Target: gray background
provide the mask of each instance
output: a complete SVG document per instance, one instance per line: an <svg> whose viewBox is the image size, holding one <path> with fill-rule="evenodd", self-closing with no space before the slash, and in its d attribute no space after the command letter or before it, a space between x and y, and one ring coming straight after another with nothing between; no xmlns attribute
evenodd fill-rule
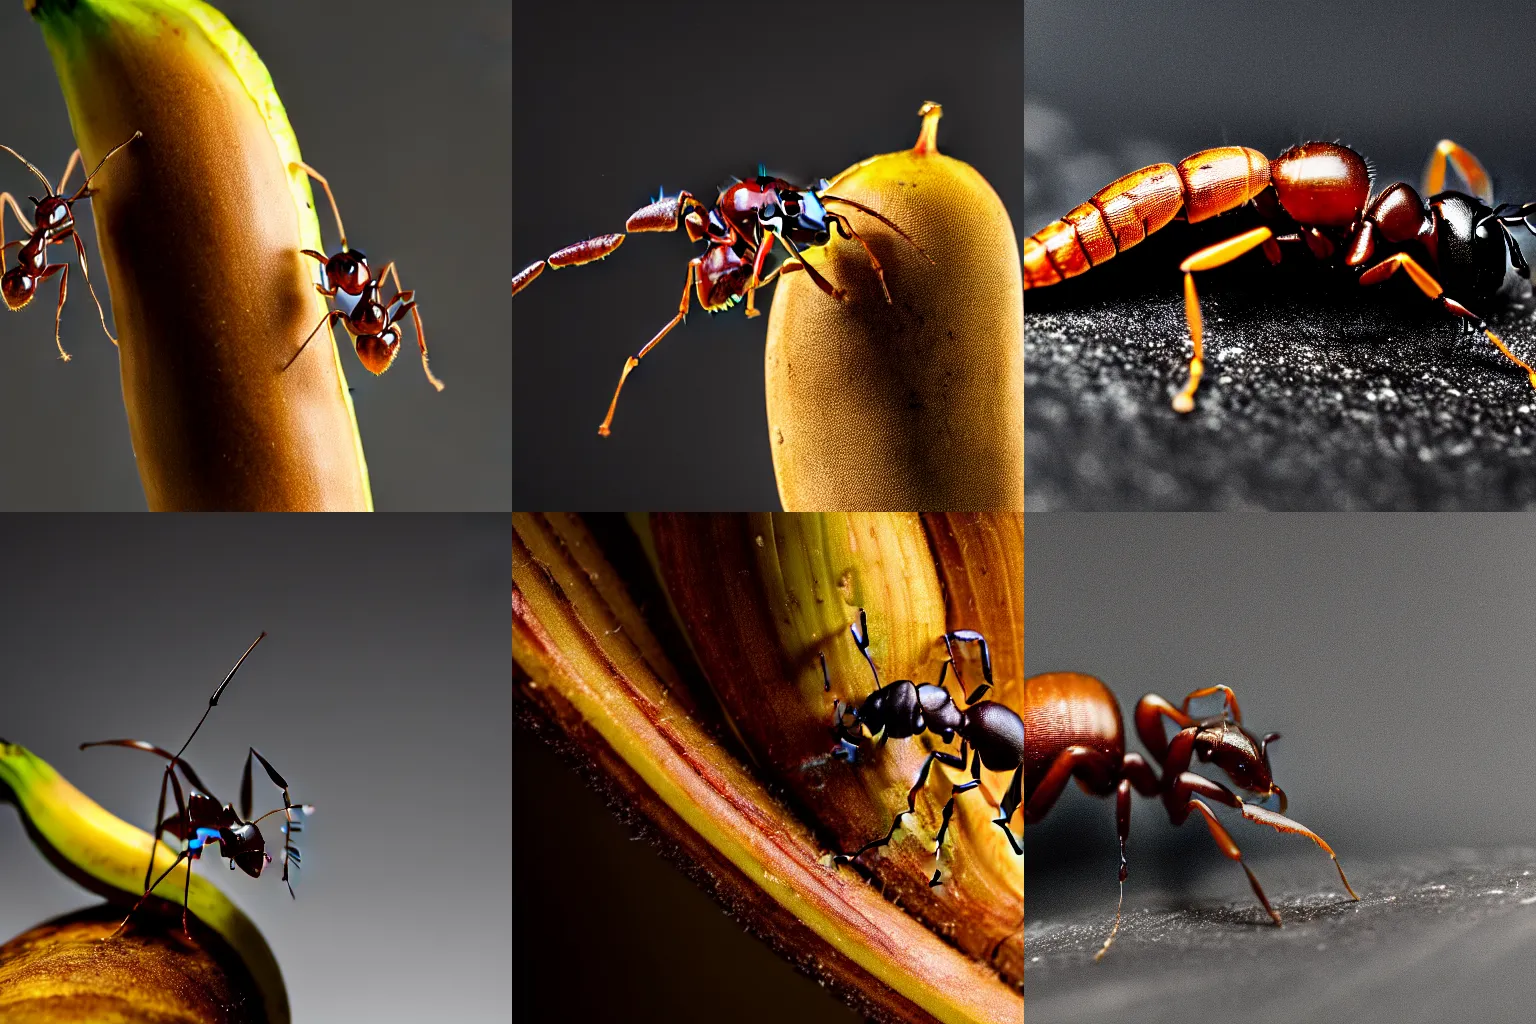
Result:
<svg viewBox="0 0 1536 1024"><path fill-rule="evenodd" d="M511 891L509 867L511 780L508 602L509 540L504 516L374 517L345 520L178 519L112 526L99 519L6 520L6 586L0 592L0 736L29 747L106 808L145 828L154 813L161 762L145 753L114 749L77 750L81 741L128 737L179 747L236 658L262 629L270 633L245 663L186 754L198 773L225 801L236 800L246 747L255 745L291 783L296 799L317 805L300 842L305 861L291 901L275 870L253 880L210 858L202 865L260 927L282 966L296 1021L505 1021L510 1013ZM6 939L50 917L98 902L35 853L12 807L0 806L0 931ZM281 800L257 771L260 803Z"/></svg>
<svg viewBox="0 0 1536 1024"><path fill-rule="evenodd" d="M1249 729L1284 733L1270 754L1277 781L1290 797L1290 816L1315 829L1333 845L1346 869L1380 885L1411 874L1407 859L1460 847L1486 849L1533 843L1536 798L1528 756L1536 703L1530 668L1536 657L1530 610L1536 600L1536 551L1531 518L1469 514L1430 516L1085 515L1036 513L1027 530L1027 673L1072 670L1099 676L1114 690L1127 717L1142 694L1155 691L1177 702L1193 688L1226 682L1236 690ZM1267 955L1290 961L1306 934L1287 929L1282 940L1267 940L1242 872L1222 857L1199 822L1174 830L1158 802L1136 798L1132 819L1127 911L1233 906L1234 914L1205 910L1206 932L1217 922L1257 949L1231 970L1264 973ZM1090 798L1073 786L1043 822L1026 829L1027 927L1071 919L1093 926L1095 949L1114 915L1117 864L1113 801ZM1276 904L1339 885L1327 858L1303 839L1235 820L1229 828ZM1188 1013L1164 1002L1175 975L1146 989L1139 1012L1159 1021ZM1132 983L1112 967L1077 978L1083 987ZM1350 957L1317 955L1332 984L1350 974ZM1467 999L1496 994L1470 978L1461 984ZM1454 943L1458 953L1475 953L1480 936L1469 933ZM1151 957L1166 965L1171 947ZM1142 749L1131 732L1127 749Z"/></svg>
<svg viewBox="0 0 1536 1024"><path fill-rule="evenodd" d="M830 177L862 158L912 146L923 100L941 101L940 150L975 166L997 190L1017 223L1021 211L1022 9L1017 3L836 0L805 7L667 0L598 8L580 3L518 3L515 10L514 251L518 270L568 243L622 229L627 216L666 187L711 200L728 177L754 175L759 163L797 182ZM516 298L516 507L763 509L779 507L767 435L763 357L767 316L748 321L739 308L713 318L698 309L649 355L627 383L610 438L596 436L622 365L674 314L687 262L698 251L682 234L632 237L606 262L544 275Z"/></svg>
<svg viewBox="0 0 1536 1024"><path fill-rule="evenodd" d="M510 13L504 1L474 0L453 4L451 17L399 0L369 5L260 0L223 0L217 4L259 52L273 76L307 161L330 178L353 244L377 258L398 260L404 286L417 291L435 371L447 388L438 395L423 378L410 336L391 370L378 379L364 369L346 341L342 361L358 419L379 510L493 510L510 508L509 227ZM0 324L0 507L138 511L145 505L130 447L117 359L84 288L74 289L65 310L63 341L74 360L62 365L52 342L52 283L36 302ZM0 8L0 65L14 88L0 128L0 139L56 179L74 146L67 113L41 33L16 2ZM0 190L32 190L37 181L7 155L0 167ZM104 304L94 226L87 211L83 233ZM326 245L335 248L334 221L326 205L319 212Z"/></svg>

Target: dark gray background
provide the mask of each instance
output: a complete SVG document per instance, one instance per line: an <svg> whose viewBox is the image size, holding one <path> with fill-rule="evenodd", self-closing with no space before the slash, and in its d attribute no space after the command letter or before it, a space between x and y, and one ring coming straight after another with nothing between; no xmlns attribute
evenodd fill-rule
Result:
<svg viewBox="0 0 1536 1024"><path fill-rule="evenodd" d="M506 1021L511 1004L510 774L509 543L505 516L371 517L346 520L168 519L133 525L83 517L5 520L6 587L0 590L0 736L29 747L107 809L145 828L154 812L161 761L133 750L76 748L82 741L128 737L179 747L234 661L261 629L270 634L251 654L186 754L200 775L225 801L235 800L247 746L261 750L291 783L295 797L318 807L300 840L305 862L291 901L275 871L253 880L210 858L202 865L260 927L282 966L296 1021ZM98 901L35 853L12 807L0 806L0 933L6 939L51 917ZM257 771L259 803L281 800Z"/></svg>
<svg viewBox="0 0 1536 1024"><path fill-rule="evenodd" d="M378 379L364 369L346 341L341 359L358 417L377 507L382 510L510 509L509 228L510 12L500 0L456 2L447 16L411 3L356 4L225 0L216 4L255 47L270 70L308 162L330 178L353 244L375 257L398 260L404 286L417 291L435 371L447 387L440 395L425 381L409 336L394 367ZM135 511L145 505L129 442L117 358L83 286L73 290L64 315L63 344L75 359L62 365L52 342L52 284L21 314L0 317L0 466L7 483L0 486L0 507ZM66 110L41 33L17 2L0 9L0 65L17 90L6 107L0 138L56 180L74 146ZM7 155L0 167L0 190L31 190L38 183ZM86 212L84 236L105 304L94 226ZM326 204L318 211L326 245L335 248L334 222Z"/></svg>
<svg viewBox="0 0 1536 1024"><path fill-rule="evenodd" d="M840 0L803 7L668 0L600 8L578 3L518 3L515 12L515 266L521 268L567 244L623 228L626 217L658 193L683 188L708 201L729 177L753 175L759 163L798 182L832 176L862 158L909 147L916 139L918 105L931 98L944 104L939 148L979 169L1018 220L1021 209L1022 8L1016 3L978 0L957 4ZM683 235L635 236L605 262L544 275L516 298L516 491L518 508L777 508L763 393L766 316L749 322L739 309L713 318L697 310L649 355L627 383L610 438L596 435L622 365L674 314L687 263L697 250Z"/></svg>
<svg viewBox="0 0 1536 1024"><path fill-rule="evenodd" d="M1192 689L1225 682L1235 688L1249 729L1284 733L1270 754L1277 781L1290 797L1290 814L1332 843L1346 869L1359 864L1361 881L1407 877L1409 856L1441 857L1453 847L1489 848L1530 844L1536 836L1536 793L1529 759L1536 695L1530 679L1536 644L1529 625L1536 596L1536 550L1530 517L1465 514L1426 516L1093 515L1035 513L1027 530L1027 673L1075 670L1106 680L1127 717L1142 694L1155 691L1176 702ZM1090 798L1072 786L1044 821L1026 829L1027 927L1068 919L1088 922L1101 939L1114 915L1117 864L1113 801ZM1159 803L1137 798L1132 819L1127 911L1222 907L1220 923L1243 932L1260 914L1239 868L1224 860L1199 822L1172 829ZM1328 859L1306 842L1220 813L1276 905L1339 886ZM1174 986L1147 988L1142 1015L1161 1021L1185 1012L1159 1002ZM1083 986L1131 983L1106 960L1104 973L1080 976ZM1278 958L1299 942L1290 929L1265 947ZM1266 952L1259 948L1239 970L1263 972ZM1348 957L1331 965L1330 985L1349 971ZM1474 951L1480 936L1468 934L1456 947ZM1131 731L1127 749L1142 749Z"/></svg>

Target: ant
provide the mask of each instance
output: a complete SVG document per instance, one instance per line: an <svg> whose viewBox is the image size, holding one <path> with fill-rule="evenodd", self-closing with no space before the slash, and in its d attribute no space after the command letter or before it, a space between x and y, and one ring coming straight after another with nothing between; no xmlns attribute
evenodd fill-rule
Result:
<svg viewBox="0 0 1536 1024"><path fill-rule="evenodd" d="M1510 268L1526 279L1530 271L1509 228L1521 224L1536 232L1536 204L1493 206L1491 179L1473 154L1451 140L1442 140L1431 155L1421 183L1426 200L1407 183L1395 182L1371 198L1371 172L1364 158L1347 146L1311 141L1288 149L1272 162L1256 150L1235 145L1203 150L1174 165L1165 163L1148 166L1114 181L1084 203L1024 241L1024 288L1045 287L1084 273L1130 247L1178 217L1195 224L1251 203L1268 223L1197 251L1183 262L1185 310L1193 347L1186 383L1172 401L1176 412L1189 413L1204 370L1203 327L1193 274L1223 265L1258 247L1272 264L1282 260L1282 244L1304 249L1314 260L1340 267L1357 276L1361 286L1379 284L1400 270L1431 300L1486 337L1504 356L1524 370L1536 388L1536 369L1519 359L1467 304L1478 304L1495 298ZM1448 160L1472 194L1443 189Z"/></svg>
<svg viewBox="0 0 1536 1024"><path fill-rule="evenodd" d="M1202 797L1241 811L1242 817L1284 832L1307 836L1330 856L1350 897L1359 900L1329 844L1308 828L1284 816L1288 799L1274 780L1266 748L1281 737L1275 732L1258 739L1244 727L1235 693L1223 684L1190 691L1178 708L1156 693L1143 696L1135 707L1134 722L1143 745L1162 770L1162 778L1140 753L1126 752L1122 718L1116 697L1100 679L1084 674L1059 671L1026 679L1027 765L1025 824L1034 824L1045 817L1072 778L1091 796L1117 796L1116 815L1120 852L1120 898L1113 927L1094 960L1103 959L1119 930L1127 869L1125 850L1129 832L1132 788L1145 797L1160 796L1173 826L1181 825L1197 810L1222 853L1241 865L1258 899L1277 928L1283 924L1236 844ZM1220 783L1188 770L1193 757L1217 765L1236 786L1263 799L1277 797L1280 814L1246 801ZM1223 698L1222 714L1198 720L1188 714L1191 701L1218 694ZM1171 739L1165 734L1163 719L1171 720L1179 729Z"/></svg>
<svg viewBox="0 0 1536 1024"><path fill-rule="evenodd" d="M874 675L876 689L860 705L834 701L834 733L839 743L832 756L851 763L855 760L861 723L882 747L888 738L903 739L931 730L947 745L959 734L963 742L959 754L933 750L927 756L908 795L908 808L897 813L887 834L849 854L836 854L833 860L847 864L870 850L889 844L903 816L914 813L916 793L925 785L934 761L964 771L969 763L971 780L953 786L943 809L935 850L935 870L929 887L941 885L938 860L958 796L979 787L981 767L1013 774L994 823L1002 829L1015 853L1023 855L1023 844L1007 825L1020 805L1025 741L1023 720L1010 707L980 698L993 686L991 655L985 638L977 631L959 630L943 634L948 659L942 664L938 683L917 685L905 679L882 686L869 649L869 634L866 615L861 608L859 626L850 625L850 632ZM958 682L962 680L951 642L978 643L985 681L966 698L967 708L959 709L943 685L948 670L952 665ZM825 692L831 690L825 659L821 656Z"/></svg>
<svg viewBox="0 0 1536 1024"><path fill-rule="evenodd" d="M118 343L106 326L104 312L90 281L84 244L76 229L73 204L96 194L90 184L109 158L143 135L137 130L131 137L106 154L74 194L66 197L63 191L81 155L79 148L71 156L57 190L36 167L7 145L0 147L25 164L44 185L46 192L44 198L28 197L35 208L36 225L28 222L11 193L0 191L0 269L3 269L4 251L18 246L17 266L0 273L0 293L9 309L17 312L32 300L39 285L57 274L61 278L56 313L56 342L62 361L68 361L72 358L61 346L61 319L67 293L68 265L48 263L47 246L73 240L87 285L97 306L103 329L114 345ZM4 242L3 207L6 202L29 237L26 241Z"/></svg>
<svg viewBox="0 0 1536 1024"><path fill-rule="evenodd" d="M835 230L843 239L857 241L864 249L889 305L893 303L881 265L867 242L852 226L847 215L826 209L825 203L840 203L877 219L934 262L899 226L874 209L852 200L827 193L830 184L823 179L814 187L800 188L781 178L768 176L762 166L754 179L735 181L720 192L712 208L684 190L669 198L663 194L629 216L624 232L672 231L683 225L692 242L706 242L705 251L689 262L678 312L636 355L627 359L598 435L608 437L621 388L640 360L686 317L690 307L689 290L696 285L699 304L711 314L729 309L746 296L746 316L756 318L755 293L781 273L805 271L818 287L837 302L846 301L846 292L836 287L803 258L806 249L828 245ZM541 274L546 265L555 269L589 263L605 258L621 245L625 233L600 235L567 247L525 268L513 278L511 289L514 295ZM765 275L765 264L776 240L792 255Z"/></svg>
<svg viewBox="0 0 1536 1024"><path fill-rule="evenodd" d="M80 749L108 745L123 746L146 751L168 760L162 776L153 842L142 895L112 935L118 934L153 891L184 859L188 862L184 890L182 926L189 938L187 906L193 862L199 859L209 844L219 843L220 855L255 879L270 860L258 822L279 812L285 816L282 879L294 899L288 867L300 868L300 854L291 837L302 830L302 824L292 813L313 814L313 805L292 803L287 782L255 748L250 748L242 777L239 815L229 803L221 806L182 755L248 655L267 634L263 631L243 654L209 700L207 708L182 747L174 754L143 740L120 739L82 743ZM251 820L253 758L261 764L271 781L283 791L283 806ZM186 843L172 864L151 883L150 879L161 834L168 832ZM168 783L174 794L178 813L168 818L164 817ZM177 770L185 779L189 792L185 798Z"/></svg>
<svg viewBox="0 0 1536 1024"><path fill-rule="evenodd" d="M424 373L436 390L441 392L445 386L430 370L422 323L412 291L402 290L395 262L391 261L377 275L372 271L363 252L350 248L336 201L326 178L306 163L295 161L290 166L309 175L323 187L333 209L342 248L333 257L307 248L300 253L321 263L329 287L316 284L316 290L328 298L335 298L339 292L359 298L349 313L332 309L316 327L287 364L291 366L320 329L339 319L355 340L355 348L361 362L372 374L379 375L388 369L398 353L401 332L397 325L409 310L414 320ZM393 276L396 294L386 303L381 301L381 288L386 276ZM392 312L397 302L403 304Z"/></svg>

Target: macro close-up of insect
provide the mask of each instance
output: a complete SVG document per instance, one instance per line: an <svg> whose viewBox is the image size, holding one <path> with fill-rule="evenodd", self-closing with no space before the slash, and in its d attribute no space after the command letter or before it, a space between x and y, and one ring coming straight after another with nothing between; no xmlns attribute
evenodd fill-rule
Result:
<svg viewBox="0 0 1536 1024"><path fill-rule="evenodd" d="M941 885L941 873L937 866L958 797L981 786L981 768L1012 774L993 823L1003 830L1012 849L1022 856L1022 841L1014 835L1008 824L1020 805L1025 743L1024 723L1017 713L1003 704L981 699L993 686L991 656L984 636L973 630L956 630L943 635L947 655L936 684L916 684L910 680L898 680L882 686L871 654L867 618L861 608L859 624L848 629L869 666L877 688L860 703L834 702L835 733L838 743L834 756L851 764L856 761L861 727L882 746L890 739L904 739L932 731L945 745L961 737L959 754L934 750L927 755L907 796L907 808L895 815L888 833L851 853L835 855L838 862L850 862L870 851L889 844L905 815L914 814L916 795L927 783L934 761L970 774L970 781L952 785L935 842L935 868L929 886ZM985 681L966 697L966 707L960 709L943 685L948 672L953 667L957 685L963 686L959 664L955 659L953 643L977 644ZM830 690L824 655L821 662L825 689Z"/></svg>
<svg viewBox="0 0 1536 1024"><path fill-rule="evenodd" d="M1529 270L1511 227L1533 228L1536 204L1494 206L1491 178L1473 154L1449 139L1434 147L1419 190L1401 181L1373 193L1368 162L1351 148L1333 143L1307 142L1287 150L1272 161L1256 150L1235 145L1202 151L1176 164L1155 164L1123 176L1024 241L1025 289L1042 288L1081 275L1130 248L1178 217L1195 224L1251 204L1266 223L1195 252L1180 264L1192 350L1186 382L1172 401L1176 412L1190 413L1205 367L1205 331L1194 277L1259 248L1272 265L1289 253L1352 273L1362 287L1379 284L1400 270L1432 301L1483 335L1536 385L1536 370L1513 353L1476 311L1495 299L1510 270L1529 280ZM1468 191L1444 190L1447 163L1461 175Z"/></svg>
<svg viewBox="0 0 1536 1024"><path fill-rule="evenodd" d="M258 824L275 815L282 814L281 878L293 897L290 871L300 868L300 853L292 838L303 830L303 823L295 814L313 814L313 805L293 803L287 781L255 747L249 748L241 782L239 813L232 804L221 804L182 756L248 655L267 634L262 631L210 697L207 708L179 750L173 754L152 743L135 739L116 739L82 743L79 749L104 746L119 746L148 752L167 761L162 774L142 895L118 929L122 929L165 877L185 860L188 864L183 887L182 929L188 931L187 894L191 887L192 867L213 844L218 844L219 856L255 879L273 859ZM259 762L272 783L282 791L283 805L252 819L252 761ZM168 834L184 842L173 863L151 880L161 835ZM166 818L168 788L174 797L176 813Z"/></svg>
<svg viewBox="0 0 1536 1024"><path fill-rule="evenodd" d="M1053 807L1070 780L1092 796L1115 796L1120 858L1120 898L1113 925L1094 958L1103 958L1119 930L1128 868L1126 853L1133 790L1145 797L1161 799L1173 826L1182 825L1197 811L1221 852L1242 867L1257 899L1277 927L1283 923L1233 838L1201 797L1240 811L1245 819L1309 838L1331 857L1348 894L1358 901L1331 847L1316 833L1283 815L1288 806L1285 793L1273 780L1267 750L1280 734L1256 737L1243 726L1236 695L1224 684L1191 691L1178 706L1153 693L1139 699L1133 716L1137 733L1157 768L1140 754L1126 751L1123 720L1114 694L1097 677L1060 671L1026 679L1026 757L1025 823L1039 823ZM1194 760L1220 767L1234 786L1256 795L1261 802L1246 801L1226 786L1189 770ZM1223 699L1221 714L1197 719L1188 714L1191 702L1215 694ZM1271 797L1277 798L1279 813L1260 805ZM1172 722L1177 730L1170 740L1164 722Z"/></svg>
<svg viewBox="0 0 1536 1024"><path fill-rule="evenodd" d="M315 286L319 293L340 303L342 294L354 301L350 308L330 311L294 354L294 361L320 330L340 320L352 338L359 359L372 374L379 375L389 368L398 353L401 333L399 325L407 311L413 316L424 374L438 392L445 386L431 372L420 313L412 291L402 290L395 262L391 260L381 272L371 269L364 253L350 247L335 198L327 179L307 164L297 161L293 166L307 174L322 186L332 209L340 242L340 251L330 256L314 250L301 250L301 255L319 262L326 282ZM395 293L388 302L383 302L381 290L386 277L393 277Z"/></svg>
<svg viewBox="0 0 1536 1024"><path fill-rule="evenodd" d="M511 281L514 295L538 278L547 266L553 269L584 264L607 258L632 232L672 232L683 226L691 242L704 242L704 251L689 262L677 315L667 323L625 364L598 433L608 437L624 383L643 357L686 317L695 288L699 305L711 314L726 311L745 298L747 318L759 316L755 294L781 274L803 272L833 301L845 301L847 294L802 258L804 250L827 245L835 232L844 239L860 243L888 304L894 302L881 264L863 237L854 229L848 213L827 208L828 202L855 210L884 224L921 252L921 248L903 229L879 212L856 201L831 194L824 179L814 188L797 187L760 169L757 177L735 181L722 189L711 207L684 190L673 196L661 195L629 216L624 233L600 235L566 247L520 271ZM768 269L767 263L778 244L790 257Z"/></svg>
<svg viewBox="0 0 1536 1024"><path fill-rule="evenodd" d="M34 208L34 223L28 221L11 193L0 191L0 286L0 294L10 310L17 311L29 304L42 283L58 274L59 286L55 323L56 343L62 361L67 361L71 358L62 345L61 328L69 271L67 263L49 263L48 246L73 241L83 275L96 306L103 330L115 346L117 341L107 327L105 315L90 279L84 243L77 230L73 207L76 202L94 195L91 183L109 159L143 134L136 133L107 153L73 194L64 194L70 176L82 156L78 149L72 154L56 189L39 169L8 146L0 147L22 162L44 185L44 197L28 197ZM7 205L28 237L26 241L4 241L4 213ZM15 267L4 268L5 254L12 248L18 248Z"/></svg>

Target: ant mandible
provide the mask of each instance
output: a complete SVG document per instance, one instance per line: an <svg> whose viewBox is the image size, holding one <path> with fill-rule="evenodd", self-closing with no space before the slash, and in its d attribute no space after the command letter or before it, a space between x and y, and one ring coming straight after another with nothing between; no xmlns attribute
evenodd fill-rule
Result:
<svg viewBox="0 0 1536 1024"><path fill-rule="evenodd" d="M62 310L67 296L68 265L48 263L47 246L73 240L87 285L97 306L103 329L114 345L119 344L106 327L104 312L90 281L84 243L75 229L73 204L96 194L90 185L107 160L143 134L137 130L131 137L106 154L73 195L67 197L62 193L82 153L76 148L56 189L38 169L9 146L0 147L26 165L46 187L44 198L28 197L35 207L35 225L26 219L12 194L0 191L0 269L3 269L5 251L18 246L17 265L0 274L0 295L10 310L17 311L29 304L40 284L57 274L61 277L56 312L56 342L62 361L69 361L72 357L62 348L61 333ZM29 236L26 242L4 242L3 207L6 203Z"/></svg>
<svg viewBox="0 0 1536 1024"><path fill-rule="evenodd" d="M866 614L861 608L859 625L848 628L874 676L876 688L861 704L834 702L834 733L839 743L832 755L851 764L856 758L860 724L883 745L887 739L904 739L930 730L948 745L958 733L962 740L961 752L930 751L909 791L907 808L897 813L887 834L849 854L835 854L834 861L846 863L890 843L904 815L915 813L915 797L927 780L934 761L962 771L969 765L971 780L951 787L935 846L935 870L929 887L941 885L937 864L958 796L981 786L981 767L1013 774L993 823L1002 829L1015 853L1023 856L1023 841L1013 834L1008 824L1021 803L1025 733L1022 718L1007 706L980 698L993 686L991 655L985 638L978 631L958 630L943 635L947 655L937 684L917 684L905 679L882 686L869 649L869 635ZM966 698L966 708L958 708L944 686L947 670L953 666L957 682L964 686L951 642L978 644L985 681ZM820 655L825 691L831 690L824 656Z"/></svg>
<svg viewBox="0 0 1536 1024"><path fill-rule="evenodd" d="M674 231L682 224L692 242L706 242L705 251L688 263L678 314L625 363L599 434L608 437L622 386L642 358L688 315L690 291L695 285L700 306L712 313L729 309L746 296L746 316L756 318L755 292L780 274L804 270L818 287L837 302L847 297L804 259L804 250L829 244L834 230L846 240L856 240L864 249L888 303L893 303L881 265L866 240L853 229L847 215L826 209L825 203L840 203L871 216L896 232L932 263L932 259L901 228L880 213L854 200L828 194L829 183L823 180L814 188L799 188L780 178L767 176L761 167L758 177L733 183L721 191L712 209L684 190L669 198L663 194L628 217L625 232ZM589 263L605 258L621 245L625 233L601 235L566 247L520 271L512 280L513 296L538 277L546 265L555 269ZM765 275L763 268L776 240L792 255Z"/></svg>
<svg viewBox="0 0 1536 1024"><path fill-rule="evenodd" d="M1116 815L1120 852L1120 896L1113 927L1094 959L1105 956L1118 932L1128 869L1125 852L1129 832L1132 788L1145 797L1161 797L1172 824L1181 825L1197 810L1222 853L1242 866L1256 896L1277 928L1282 922L1233 839L1200 796L1240 811L1244 818L1278 830L1307 836L1331 857L1351 898L1358 900L1332 848L1316 833L1283 815L1288 799L1273 778L1266 748L1281 737L1275 732L1258 739L1243 726L1238 702L1230 687L1219 685L1193 690L1177 708L1157 694L1146 694L1137 704L1133 720L1141 741L1162 771L1162 777L1139 753L1127 753L1119 704L1107 686L1095 677L1068 671L1035 676L1026 680L1025 717L1027 724L1025 824L1035 824L1046 816L1072 778L1091 796L1117 796ZM1196 756L1202 762L1214 762L1237 787L1265 798L1277 797L1281 814L1245 801L1224 785L1188 770ZM1191 701L1218 694L1223 698L1222 714L1204 719L1193 719L1188 712ZM1165 734L1165 717L1179 728L1171 739Z"/></svg>
<svg viewBox="0 0 1536 1024"><path fill-rule="evenodd" d="M399 322L409 310L414 320L424 374L438 392L445 386L430 370L422 323L412 291L402 290L395 262L391 261L377 275L372 271L363 252L350 248L336 201L326 178L306 163L295 161L290 166L307 174L322 185L332 206L342 249L332 256L306 249L300 253L321 263L329 287L316 284L316 290L328 298L335 298L338 292L359 298L350 313L337 310L330 311L286 365L291 366L320 329L339 319L354 338L356 353L366 369L378 376L388 369L398 353L400 338ZM386 276L393 276L396 294L386 303L381 301L381 287ZM400 309L390 312L400 302Z"/></svg>
<svg viewBox="0 0 1536 1024"><path fill-rule="evenodd" d="M1371 198L1371 174L1363 157L1344 145L1311 141L1288 149L1272 162L1256 150L1236 145L1203 150L1174 165L1157 163L1122 177L1024 242L1024 288L1045 287L1084 273L1137 243L1178 216L1194 224L1252 203L1268 223L1198 251L1183 262L1185 310L1192 342L1187 381L1172 402L1176 412L1189 413L1204 370L1203 327L1193 274L1225 264L1258 247L1273 264L1282 260L1282 243L1302 247L1316 261L1343 266L1364 286L1380 283L1401 269L1429 299L1481 332L1536 385L1536 370L1515 355L1463 301L1474 305L1495 298L1510 267L1527 279L1530 271L1509 228L1519 223L1536 232L1536 204L1493 206L1490 177L1470 150L1443 139L1432 153L1421 182L1427 201L1407 183L1394 183ZM1473 194L1443 189L1448 160Z"/></svg>
<svg viewBox="0 0 1536 1024"><path fill-rule="evenodd" d="M263 631L243 654L209 700L207 708L185 743L175 754L142 740L120 739L82 743L80 749L109 745L140 749L166 759L155 818L154 837L146 873L143 894L112 935L118 934L153 891L184 859L188 861L184 891L182 923L184 932L190 936L187 918L192 862L198 860L209 844L219 843L220 855L229 860L231 871L238 867L255 879L271 859L257 823L279 812L285 816L282 878L293 898L289 867L300 868L300 854L291 837L302 830L302 824L292 813L313 814L313 805L292 803L287 782L255 748L250 748L242 777L239 815L229 803L221 805L187 762L181 756L251 651L267 634ZM253 758L261 764L271 781L283 791L283 806L251 820ZM161 835L167 832L186 843L172 864L150 882ZM168 783L174 794L178 812L170 818L164 817ZM185 778L189 793L185 796L177 771Z"/></svg>

